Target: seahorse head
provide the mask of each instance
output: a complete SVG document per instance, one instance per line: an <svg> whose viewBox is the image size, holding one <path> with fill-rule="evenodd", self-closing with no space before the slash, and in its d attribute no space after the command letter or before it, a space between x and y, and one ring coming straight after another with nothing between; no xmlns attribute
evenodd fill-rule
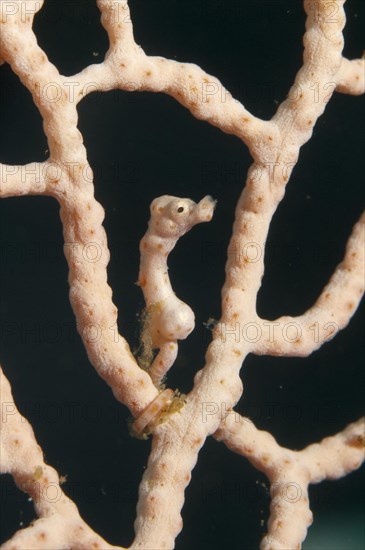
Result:
<svg viewBox="0 0 365 550"><path fill-rule="evenodd" d="M195 224L211 221L216 203L212 197L208 195L202 199L198 204L187 198L181 198L168 195L164 195L155 199L151 204L151 216L149 228L153 233L162 237L173 238L179 238L192 228Z"/></svg>

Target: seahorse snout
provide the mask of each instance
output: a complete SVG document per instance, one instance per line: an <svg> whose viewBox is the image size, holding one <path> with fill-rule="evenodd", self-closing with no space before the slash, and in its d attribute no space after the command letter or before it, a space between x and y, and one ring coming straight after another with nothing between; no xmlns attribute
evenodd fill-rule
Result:
<svg viewBox="0 0 365 550"><path fill-rule="evenodd" d="M197 210L198 218L200 222L207 222L211 220L212 219L214 210L216 206L217 201L212 197L209 195L207 195L199 202L197 206Z"/></svg>

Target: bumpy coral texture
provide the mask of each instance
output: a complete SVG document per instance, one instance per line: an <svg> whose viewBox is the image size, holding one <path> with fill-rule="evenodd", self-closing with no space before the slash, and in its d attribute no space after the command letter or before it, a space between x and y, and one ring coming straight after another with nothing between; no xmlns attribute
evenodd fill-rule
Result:
<svg viewBox="0 0 365 550"><path fill-rule="evenodd" d="M78 124L77 105L90 91L131 90L158 92L168 94L197 117L238 138L247 146L254 160L237 204L229 250L247 251L247 243L254 242L264 250L272 217L281 201L301 147L309 138L333 91L356 95L365 93L364 59L350 60L343 58L344 0L333 0L337 18L328 17L328 0L305 0L306 22L303 63L287 96L271 120L260 120L224 90L226 101L222 102L218 94L201 97L204 86L223 88L220 82L196 65L148 55L135 43L128 5L126 0L97 0L102 23L109 37L109 48L102 63L88 66L75 76L63 77L38 44L31 26L44 1L1 1L1 60L9 65L25 87L31 92L42 117L50 155L44 163L31 163L25 167L1 165L1 198L28 195L48 195L58 200L64 236L64 250L69 269L70 299L79 332L92 365L111 388L116 399L128 408L140 433L146 428L153 434L150 457L140 485L134 540L130 548L151 549L171 548L182 527L181 511L185 490L203 444L210 434L266 474L271 484L271 514L261 546L264 550L300 548L312 519L307 490L309 484L341 477L359 467L364 458L364 420L358 420L336 435L296 452L280 446L270 434L258 430L251 421L231 412L243 392L240 370L247 354L306 357L329 338L328 330L319 334L315 342L311 335L314 322L331 323L331 337L348 324L364 293L364 213L354 226L342 260L311 308L296 317L284 316L273 321L261 318L256 311L256 300L264 270L264 258L251 263L249 253L229 254L222 294L221 317L214 328L213 339L207 350L205 366L196 373L192 390L171 412L162 409L174 401L173 390L161 388L161 380L173 363L178 351L176 343L193 329L194 313L174 294L167 273L167 256L180 236L196 223L210 220L214 205L208 196L197 205L188 199L167 196L154 200L149 229L141 244L140 284L152 317L150 344L157 356L150 370L141 368L122 335L116 340L108 329L117 322L117 312L107 280L108 248L103 222L104 210L94 197L93 183L81 177L85 170L92 174ZM61 490L58 473L45 462L30 425L21 417L13 400L9 383L1 372L2 425L1 438L1 473L11 473L18 487L32 497L38 519L3 543L2 549L67 549L114 548L99 536L82 520L74 503ZM255 342L236 337L234 327L250 322L265 328L266 337ZM90 263L75 253L75 246L87 246L91 237L102 252L99 262ZM56 103L34 92L52 81L62 93ZM283 336L284 332L274 328L290 324L300 328L297 338ZM225 403L225 409L217 407L202 421L202 403ZM187 209L191 217L180 227L181 208ZM313 82L319 83L319 101L313 101ZM92 338L90 326L99 326L100 338ZM165 224L168 232L160 235L157 223ZM294 480L293 494L283 493ZM330 91L324 86L328 82L336 83ZM48 497L51 486L57 498Z"/></svg>

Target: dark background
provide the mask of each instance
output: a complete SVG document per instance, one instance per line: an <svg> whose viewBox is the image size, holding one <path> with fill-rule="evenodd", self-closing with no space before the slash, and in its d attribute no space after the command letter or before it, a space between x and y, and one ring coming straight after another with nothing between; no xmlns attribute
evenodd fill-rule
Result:
<svg viewBox="0 0 365 550"><path fill-rule="evenodd" d="M132 540L138 484L146 464L150 443L130 438L127 428L128 412L115 401L110 390L90 365L78 335L68 299L67 268L62 249L62 235L57 202L47 197L10 198L1 202L1 360L21 413L30 420L49 464L68 477L63 489L75 500L84 519L112 544L129 545ZM174 100L161 94L114 92L90 94L79 106L79 122L95 177L96 197L106 209L105 223L111 252L108 274L119 313L119 327L134 349L138 346L139 314L143 305L140 289L134 284L138 274L138 242L145 231L152 199L166 193L198 200L209 193L219 201L212 223L198 226L180 241L170 260L170 274L176 294L192 306L196 314L196 331L181 346L181 355L169 378L169 387L190 391L193 375L202 366L209 333L203 324L210 317L219 318L225 256L236 203L251 159L245 146L237 139L195 119ZM343 255L345 242L363 207L364 152L362 140L363 98L335 94L316 126L312 139L303 147L284 199L273 221L266 256L267 269L259 295L259 313L272 319L282 314L299 314L312 304ZM218 78L255 115L269 119L285 96L301 63L304 16L301 0L193 0L130 0L136 40L147 53L198 64ZM364 375L363 318L359 310L344 331L308 359L261 358L250 356L241 371L246 392L236 408L252 418L258 427L270 431L282 445L297 449L340 430L363 414ZM184 529L176 542L176 549L256 549L265 530L269 501L266 477L211 438L201 451L183 509ZM35 30L41 46L63 75L73 75L85 66L102 60L109 44L94 1L48 1L35 19ZM315 520L304 549L360 549L365 544L361 511L364 503L363 471L359 471L342 480L311 487L310 494ZM1 163L18 164L47 159L47 145L39 114L27 92L6 64L1 67ZM9 475L0 479L1 542L34 518L33 505L16 489ZM348 0L345 56L360 57L364 46L365 3L361 0Z"/></svg>

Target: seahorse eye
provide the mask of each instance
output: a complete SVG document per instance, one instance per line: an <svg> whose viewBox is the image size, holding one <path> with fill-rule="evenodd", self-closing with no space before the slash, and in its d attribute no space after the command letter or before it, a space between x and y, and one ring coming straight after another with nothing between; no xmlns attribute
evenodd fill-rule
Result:
<svg viewBox="0 0 365 550"><path fill-rule="evenodd" d="M180 213L182 213L184 211L184 207L182 206L181 206L177 208L177 212Z"/></svg>

